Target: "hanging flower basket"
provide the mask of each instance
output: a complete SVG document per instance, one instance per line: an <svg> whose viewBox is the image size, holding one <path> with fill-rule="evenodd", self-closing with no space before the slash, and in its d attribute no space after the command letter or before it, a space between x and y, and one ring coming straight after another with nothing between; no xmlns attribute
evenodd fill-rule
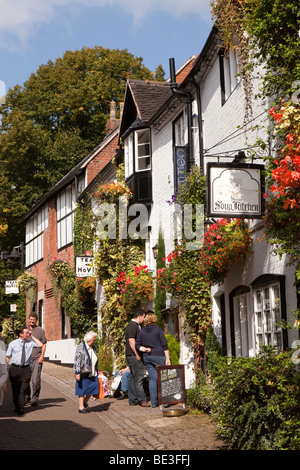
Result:
<svg viewBox="0 0 300 470"><path fill-rule="evenodd" d="M124 271L120 273L117 279L119 293L118 302L123 309L126 319L128 315L133 314L136 309L144 303L153 300L154 289L152 273L148 271L148 266L144 265L133 267L126 275Z"/></svg>
<svg viewBox="0 0 300 470"><path fill-rule="evenodd" d="M224 282L224 279L231 266L244 260L244 256L251 252L252 241L248 227L239 219L229 220L231 219L223 219L218 221L210 227L204 238L203 248L200 250L199 263L199 268L205 279L213 285Z"/></svg>
<svg viewBox="0 0 300 470"><path fill-rule="evenodd" d="M70 268L69 264L66 260L62 259L55 258L48 266L48 270L52 277L54 277L58 280L62 279L65 276L69 274Z"/></svg>
<svg viewBox="0 0 300 470"><path fill-rule="evenodd" d="M53 292L57 305L58 303L58 294L59 290L63 290L63 296L67 295L70 291L74 289L75 285L75 274L71 268L67 260L55 258L48 266L48 272L50 273L52 280Z"/></svg>
<svg viewBox="0 0 300 470"><path fill-rule="evenodd" d="M28 272L24 272L23 274L19 276L17 280L17 284L21 294L27 294L30 302L30 308L32 309L33 306L36 300L37 293L38 287L38 281L36 277L32 274Z"/></svg>
<svg viewBox="0 0 300 470"><path fill-rule="evenodd" d="M125 195L126 195L128 199L132 194L130 190L126 185L125 183L121 182L112 182L112 183L100 185L97 190L94 194L94 197L98 199L100 201L104 200L107 202L111 201L112 202L117 198L120 196Z"/></svg>
<svg viewBox="0 0 300 470"><path fill-rule="evenodd" d="M167 266L157 270L156 282L158 287L165 290L175 296L179 293L180 289L180 276L178 272L178 267L176 261L184 250L180 247L178 247L174 250L163 259L163 261L167 262Z"/></svg>

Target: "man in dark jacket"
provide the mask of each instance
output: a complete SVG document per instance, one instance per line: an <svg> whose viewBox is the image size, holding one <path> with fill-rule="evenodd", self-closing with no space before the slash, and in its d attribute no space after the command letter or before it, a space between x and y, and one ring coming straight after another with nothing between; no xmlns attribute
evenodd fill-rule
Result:
<svg viewBox="0 0 300 470"><path fill-rule="evenodd" d="M132 406L139 404L144 407L148 407L149 406L143 386L144 372L144 365L141 357L135 347L136 337L140 330L145 317L145 313L142 309L138 309L134 314L132 319L127 326L125 330L125 338L126 342L125 351L127 363L131 372L128 383L128 391L129 405Z"/></svg>

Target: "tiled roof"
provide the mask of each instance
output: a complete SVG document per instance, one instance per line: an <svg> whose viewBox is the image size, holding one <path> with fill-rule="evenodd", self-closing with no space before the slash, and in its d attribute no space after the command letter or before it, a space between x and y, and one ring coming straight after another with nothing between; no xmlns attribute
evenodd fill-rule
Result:
<svg viewBox="0 0 300 470"><path fill-rule="evenodd" d="M131 91L136 107L138 114L138 116L143 123L147 123L166 101L166 100L172 96L172 92L169 85L166 85L165 82L155 82L135 80L128 80L128 85Z"/></svg>

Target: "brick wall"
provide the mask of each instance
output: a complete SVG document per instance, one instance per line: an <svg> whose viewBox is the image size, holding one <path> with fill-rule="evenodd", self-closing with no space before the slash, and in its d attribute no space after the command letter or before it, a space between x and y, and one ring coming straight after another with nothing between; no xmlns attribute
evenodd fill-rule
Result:
<svg viewBox="0 0 300 470"><path fill-rule="evenodd" d="M31 268L31 272L38 280L38 293L37 297L38 301L43 300L43 327L45 330L47 338L49 341L62 339L62 317L60 308L57 307L52 286L51 277L48 272L48 266L55 258L59 258L67 260L71 267L74 263L74 253L73 246L69 246L62 250L57 251L57 229L56 206L56 199L51 199L48 204L48 227L43 234L43 260L37 263ZM30 311L29 301L27 299L27 316L29 315ZM70 330L67 335L70 336Z"/></svg>
<svg viewBox="0 0 300 470"><path fill-rule="evenodd" d="M95 156L95 157L89 164L87 168L87 184L89 184L98 174L105 166L105 165L109 163L115 155L116 150L118 142L118 133L108 144L104 149L102 149L100 154Z"/></svg>

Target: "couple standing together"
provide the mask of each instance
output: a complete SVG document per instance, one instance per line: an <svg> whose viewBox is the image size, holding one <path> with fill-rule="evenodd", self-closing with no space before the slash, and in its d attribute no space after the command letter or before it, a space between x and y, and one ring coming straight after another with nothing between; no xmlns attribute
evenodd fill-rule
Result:
<svg viewBox="0 0 300 470"><path fill-rule="evenodd" d="M138 309L134 314L133 318L127 326L125 331L126 347L126 359L131 372L129 377L128 390L129 405L133 406L138 404L144 407L149 407L143 385L144 373L144 366L146 366L149 377L149 391L152 408L158 406L157 379L157 373L156 366L170 365L170 361L167 341L163 332L156 324L157 320L156 315L152 313L145 314L142 309ZM143 322L145 327L140 328Z"/></svg>

